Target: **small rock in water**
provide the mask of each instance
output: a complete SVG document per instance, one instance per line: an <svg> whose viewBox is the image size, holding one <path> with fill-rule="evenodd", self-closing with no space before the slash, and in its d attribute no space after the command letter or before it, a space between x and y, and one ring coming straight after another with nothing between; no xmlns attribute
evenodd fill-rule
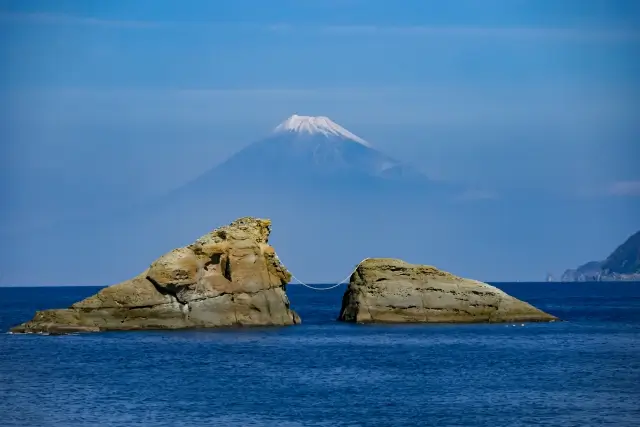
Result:
<svg viewBox="0 0 640 427"><path fill-rule="evenodd" d="M368 258L360 263L352 275L347 289L343 297L339 320L348 322L367 323L475 323L482 322L491 323L516 321L527 322L546 322L557 318L507 294L501 290L489 284L456 276L431 266L411 264L398 259L382 258Z"/></svg>

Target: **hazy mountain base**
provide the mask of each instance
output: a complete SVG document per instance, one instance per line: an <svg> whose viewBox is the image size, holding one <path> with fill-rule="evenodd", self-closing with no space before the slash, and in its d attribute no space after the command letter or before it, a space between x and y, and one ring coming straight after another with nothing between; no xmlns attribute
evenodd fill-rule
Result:
<svg viewBox="0 0 640 427"><path fill-rule="evenodd" d="M521 277L526 270L533 274L549 264L543 259L531 264L531 248L540 248L548 259L555 259L572 250L574 242L549 245L548 234L580 236L579 226L567 226L574 217L594 212L588 204L551 202L543 204L525 197L505 200L456 201L436 195L430 196L428 191L395 189L355 190L346 184L336 188L323 186L295 189L272 185L268 178L261 184L241 186L222 179L217 184L171 194L165 198L105 217L71 221L31 232L3 236L0 261L4 273L3 282L14 284L112 284L133 276L163 253L186 244L211 229L247 215L271 218L278 232L273 235L272 242L282 260L296 276L305 281L339 281L365 257L399 257L417 263L428 263L467 276L487 280L505 280ZM506 218L503 213L508 205L512 214Z"/></svg>
<svg viewBox="0 0 640 427"><path fill-rule="evenodd" d="M134 275L160 255L176 247L184 246L198 236L236 218L248 215L271 218L278 231L271 239L284 263L290 262L296 265L294 272L303 270L318 277L329 268L345 275L363 258L375 252L395 252L402 245L406 248L399 253L420 252L427 235L431 237L430 247L447 238L447 228L434 226L444 222L437 212L429 212L416 206L406 197L389 198L379 191L380 200L371 199L370 193L330 195L330 188L316 186L298 192L275 188L271 190L236 186L232 192L221 185L207 190L195 187L103 218L88 218L70 221L31 232L4 236L2 252L3 271L14 274L3 279L15 284L43 283L76 284L111 284ZM34 248L43 255L34 264Z"/></svg>

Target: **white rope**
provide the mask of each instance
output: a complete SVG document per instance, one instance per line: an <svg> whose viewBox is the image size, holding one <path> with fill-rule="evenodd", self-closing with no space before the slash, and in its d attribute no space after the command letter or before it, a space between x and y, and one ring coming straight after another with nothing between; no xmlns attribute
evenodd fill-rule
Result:
<svg viewBox="0 0 640 427"><path fill-rule="evenodd" d="M332 286L324 288L320 288L309 285L301 281L296 277L292 274L292 278L298 282L298 284L299 284L313 290L320 291L324 291L333 289L345 283L350 278L353 273L350 273L345 279L338 283Z"/></svg>
<svg viewBox="0 0 640 427"><path fill-rule="evenodd" d="M291 277L301 285L313 290L320 291L324 291L333 289L347 282L356 270L360 264L370 258L366 258L356 265L356 266L343 280L336 284L329 287L324 288L316 287L310 285L299 280L295 275L291 274ZM274 255L282 264L282 262L277 254Z"/></svg>

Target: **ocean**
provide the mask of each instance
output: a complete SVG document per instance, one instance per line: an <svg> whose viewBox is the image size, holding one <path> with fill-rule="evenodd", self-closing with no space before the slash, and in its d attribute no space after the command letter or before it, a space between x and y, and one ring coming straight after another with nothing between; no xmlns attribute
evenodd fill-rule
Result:
<svg viewBox="0 0 640 427"><path fill-rule="evenodd" d="M302 316L303 324L295 327L216 330L115 332L56 336L14 335L5 333L11 326L30 319L37 309L62 308L97 291L96 287L0 288L0 426L98 427L103 426L469 426L640 426L640 283L500 283L497 287L565 320L561 322L537 324L449 325L355 325L336 322L344 287L321 292L294 285L287 287L293 308Z"/></svg>

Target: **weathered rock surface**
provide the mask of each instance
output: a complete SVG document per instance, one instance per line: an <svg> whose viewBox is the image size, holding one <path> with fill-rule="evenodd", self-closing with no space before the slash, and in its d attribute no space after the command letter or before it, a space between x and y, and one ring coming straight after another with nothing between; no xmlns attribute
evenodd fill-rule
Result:
<svg viewBox="0 0 640 427"><path fill-rule="evenodd" d="M271 221L247 217L239 219L228 225L212 231L186 247L175 249L154 261L147 270L132 279L103 289L94 295L74 304L70 308L39 311L32 320L13 328L12 332L22 333L37 332L60 333L79 331L200 328L231 326L288 325L300 323L300 318L291 308L284 288L292 276L277 258L273 249L268 243Z"/></svg>
<svg viewBox="0 0 640 427"><path fill-rule="evenodd" d="M351 277L350 282L343 298L339 320L350 322L369 323L449 323L553 321L557 318L539 310L527 303L510 296L497 288L482 282L461 278L431 266L415 265L396 259L367 259L360 264Z"/></svg>

